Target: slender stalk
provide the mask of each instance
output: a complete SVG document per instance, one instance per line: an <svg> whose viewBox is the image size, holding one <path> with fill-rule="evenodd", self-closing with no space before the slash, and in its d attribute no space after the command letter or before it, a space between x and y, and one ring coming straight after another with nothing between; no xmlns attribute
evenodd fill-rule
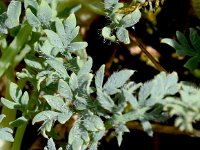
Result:
<svg viewBox="0 0 200 150"><path fill-rule="evenodd" d="M158 71L163 72L161 71L167 72L160 64L146 49L142 43L143 42L140 42L138 38L135 37L130 34L129 35L131 40L133 41L141 48L142 52L146 54L146 55L152 62L155 66Z"/></svg>
<svg viewBox="0 0 200 150"><path fill-rule="evenodd" d="M6 116L6 117L0 124L1 127L11 127L9 128L13 129L13 127L9 125L9 122L15 120L16 116L16 112L17 112L16 110L12 110L4 106L3 105L1 112L1 114L5 114ZM13 70L13 68L11 67L9 67L6 72L7 81L6 82L6 86L5 97L6 99L10 99L9 89L10 85L9 87L11 81L14 81ZM11 143L7 141L4 141L0 140L0 149L4 150L5 148L5 150L9 150L11 146Z"/></svg>
<svg viewBox="0 0 200 150"><path fill-rule="evenodd" d="M8 68L12 63L16 55L17 55L27 42L32 31L32 27L28 24L25 24L20 30L14 39L11 43L3 53L0 60L0 77L2 77L2 76Z"/></svg>
<svg viewBox="0 0 200 150"><path fill-rule="evenodd" d="M26 131L27 124L25 124L21 125L21 126L17 128L14 139L14 144L13 142L12 149L10 150L21 150L21 146L25 131Z"/></svg>

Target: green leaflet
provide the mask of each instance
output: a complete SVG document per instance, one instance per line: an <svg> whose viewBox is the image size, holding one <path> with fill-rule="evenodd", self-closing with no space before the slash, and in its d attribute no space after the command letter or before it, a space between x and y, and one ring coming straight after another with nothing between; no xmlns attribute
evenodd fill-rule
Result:
<svg viewBox="0 0 200 150"><path fill-rule="evenodd" d="M50 21L51 21L52 15L52 11L49 5L46 0L42 0L38 8L37 12L37 16L40 22L46 26L48 26Z"/></svg>
<svg viewBox="0 0 200 150"><path fill-rule="evenodd" d="M67 39L67 36L66 35L64 26L61 20L57 18L55 22L56 31L62 41L62 43L65 43Z"/></svg>
<svg viewBox="0 0 200 150"><path fill-rule="evenodd" d="M180 87L178 83L178 77L176 73L174 71L173 73L168 75L164 72L163 72L158 75L152 80L148 82L144 83L144 84L140 89L138 99L139 99L139 103L140 105L151 106L155 105L157 103L163 103L163 98L168 95L173 95L178 92L178 91Z"/></svg>
<svg viewBox="0 0 200 150"><path fill-rule="evenodd" d="M2 122L2 121L6 116L7 115L1 114L0 115L0 122Z"/></svg>
<svg viewBox="0 0 200 150"><path fill-rule="evenodd" d="M49 105L50 105L52 109L56 109L58 111L65 112L63 111L68 111L69 110L65 103L64 102L62 98L55 96L49 95L45 95L43 96Z"/></svg>
<svg viewBox="0 0 200 150"><path fill-rule="evenodd" d="M6 17L6 13L2 13L0 16L0 33L3 34L8 34L8 31L6 25L4 24L6 20L7 16Z"/></svg>
<svg viewBox="0 0 200 150"><path fill-rule="evenodd" d="M144 130L149 136L153 136L153 132L151 124L149 121L143 121L142 119L141 123Z"/></svg>
<svg viewBox="0 0 200 150"><path fill-rule="evenodd" d="M113 35L112 34L112 29L108 26L107 26L103 28L101 34L102 32L102 36L106 39L111 41L114 42L116 41L116 37Z"/></svg>
<svg viewBox="0 0 200 150"><path fill-rule="evenodd" d="M41 26L41 22L39 20L32 12L30 8L29 7L26 11L26 17L29 24L34 27L40 27Z"/></svg>
<svg viewBox="0 0 200 150"><path fill-rule="evenodd" d="M43 65L42 64L37 57L36 57L29 55L24 59L24 60L26 64L27 65L32 68L36 69L37 70L42 70L43 69Z"/></svg>
<svg viewBox="0 0 200 150"><path fill-rule="evenodd" d="M60 79L58 85L58 93L63 97L67 99L71 100L73 96L73 94L67 82L62 79Z"/></svg>
<svg viewBox="0 0 200 150"><path fill-rule="evenodd" d="M25 8L26 9L30 7L31 7L37 10L39 6L37 2L37 0L24 0L24 4Z"/></svg>
<svg viewBox="0 0 200 150"><path fill-rule="evenodd" d="M71 129L69 133L68 139L68 143L72 146L72 149L77 150L81 150L81 149L83 145L83 140L81 135L84 131L85 132L83 128L80 126L79 122L76 122L75 124Z"/></svg>
<svg viewBox="0 0 200 150"><path fill-rule="evenodd" d="M87 42L72 42L74 43L70 43L67 48L68 51L71 52L75 52L75 51L84 49L88 46Z"/></svg>
<svg viewBox="0 0 200 150"><path fill-rule="evenodd" d="M7 17L8 17L5 22L5 23L8 28L12 28L18 26L19 24L19 18L21 14L21 2L19 1L12 0L9 5L7 11Z"/></svg>
<svg viewBox="0 0 200 150"><path fill-rule="evenodd" d="M78 76L83 76L81 75L89 74L91 71L93 63L93 61L91 57L88 57L88 60L81 66L79 71L78 72Z"/></svg>
<svg viewBox="0 0 200 150"><path fill-rule="evenodd" d="M49 121L52 121L56 119L56 117L61 113L57 112L56 112L48 110L47 111L43 111L39 113L33 118L32 122L33 126L36 122L47 121L45 120Z"/></svg>
<svg viewBox="0 0 200 150"><path fill-rule="evenodd" d="M13 100L17 103L21 102L20 101L20 97L22 96L22 92L18 86L18 85L12 82L11 81L9 91L11 92L9 92L12 99Z"/></svg>
<svg viewBox="0 0 200 150"><path fill-rule="evenodd" d="M117 138L118 144L120 146L122 142L123 138L122 135L123 137L124 132L129 132L129 130L125 125L121 123L121 124L118 125L115 130Z"/></svg>
<svg viewBox="0 0 200 150"><path fill-rule="evenodd" d="M0 139L7 141L13 142L14 140L13 136L12 135L13 132L11 128L5 127L4 128L0 127ZM6 116L4 114L0 114L0 124L2 121Z"/></svg>
<svg viewBox="0 0 200 150"><path fill-rule="evenodd" d="M0 128L0 139L2 139L6 141L14 142L14 139L12 135L13 132L12 129L11 129L7 127L3 127L5 128Z"/></svg>
<svg viewBox="0 0 200 150"><path fill-rule="evenodd" d="M54 142L52 138L50 138L47 143L47 146L45 146L44 150L56 150L56 147Z"/></svg>
<svg viewBox="0 0 200 150"><path fill-rule="evenodd" d="M190 35L189 35L191 43L195 50L200 54L200 42L199 44L200 40L200 36L197 31L196 29L192 28L190 28L189 31L190 31Z"/></svg>
<svg viewBox="0 0 200 150"><path fill-rule="evenodd" d="M95 84L96 88L102 90L103 82L104 79L105 65L102 65L96 73L95 80Z"/></svg>
<svg viewBox="0 0 200 150"><path fill-rule="evenodd" d="M130 42L128 30L123 27L121 27L117 29L116 35L119 41L124 43L125 44L129 44Z"/></svg>
<svg viewBox="0 0 200 150"><path fill-rule="evenodd" d="M112 7L115 6L117 3L118 5L118 0L104 0L104 5L105 9L109 10L114 8Z"/></svg>
<svg viewBox="0 0 200 150"><path fill-rule="evenodd" d="M108 111L112 112L115 106L114 102L109 95L104 92L103 92L99 89L97 89L97 99L101 106L105 109L110 110Z"/></svg>
<svg viewBox="0 0 200 150"><path fill-rule="evenodd" d="M88 131L93 131L93 132L101 130L104 130L104 124L102 120L97 116L91 116L87 117L85 120L84 118L83 125Z"/></svg>
<svg viewBox="0 0 200 150"><path fill-rule="evenodd" d="M2 97L1 99L1 103L10 109L15 109L16 106L18 106L18 104L9 100L6 99Z"/></svg>
<svg viewBox="0 0 200 150"><path fill-rule="evenodd" d="M199 58L200 54L200 36L198 32L198 26L195 30L195 28L190 28L189 31L189 39L186 38L182 33L178 31L176 32L177 40L177 41L173 39L167 38L162 39L161 42L169 45L175 49L177 54L180 56L190 56L191 58L186 62L184 66L192 71L193 70L197 68L198 68L200 60Z"/></svg>
<svg viewBox="0 0 200 150"><path fill-rule="evenodd" d="M73 91L77 90L79 86L78 83L78 79L75 73L72 73L69 80L69 85L72 90Z"/></svg>
<svg viewBox="0 0 200 150"><path fill-rule="evenodd" d="M46 60L47 63L55 70L56 70L56 71L60 76L61 77L64 79L68 78L69 76L66 69L65 68L65 67L61 61L52 59L53 60Z"/></svg>
<svg viewBox="0 0 200 150"><path fill-rule="evenodd" d="M57 48L62 49L64 48L64 46L61 39L60 38L58 34L50 30L45 30L45 32L47 35L49 41L53 46Z"/></svg>
<svg viewBox="0 0 200 150"><path fill-rule="evenodd" d="M133 74L135 72L132 70L121 70L121 71L113 73L108 79L106 83L104 84L103 89L105 92L111 95L116 93L118 91L117 89L123 86L129 79Z"/></svg>
<svg viewBox="0 0 200 150"><path fill-rule="evenodd" d="M136 10L129 14L124 16L120 22L121 22L122 26L126 28L129 27L133 26L137 23L138 23L141 17L141 13L139 9L136 9Z"/></svg>
<svg viewBox="0 0 200 150"><path fill-rule="evenodd" d="M11 122L10 121L10 125L12 125L14 127L18 127L24 124L27 124L28 123L28 119L23 116L20 117L15 120Z"/></svg>

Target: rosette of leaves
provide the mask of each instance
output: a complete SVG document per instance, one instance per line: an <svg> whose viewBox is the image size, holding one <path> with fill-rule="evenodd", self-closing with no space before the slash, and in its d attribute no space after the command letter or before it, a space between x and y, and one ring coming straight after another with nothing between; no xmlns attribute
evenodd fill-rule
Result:
<svg viewBox="0 0 200 150"><path fill-rule="evenodd" d="M104 7L106 12L106 16L108 17L111 22L110 25L107 26L102 29L102 35L104 38L113 42L119 41L125 44L129 44L130 42L128 30L125 28L132 27L139 21L141 17L141 13L139 9L137 8L133 11L126 14L124 13L120 13L117 11L125 5L117 0L104 0ZM138 2L144 3L144 1L140 1L138 0Z"/></svg>
<svg viewBox="0 0 200 150"><path fill-rule="evenodd" d="M182 32L178 31L176 33L176 37L177 39L164 38L161 42L169 45L175 49L177 54L177 55L182 56L192 57L183 65L187 68L191 70L197 69L199 67L200 57L200 33L199 35L200 28L198 27L195 28L190 28L189 31L189 37L187 38Z"/></svg>

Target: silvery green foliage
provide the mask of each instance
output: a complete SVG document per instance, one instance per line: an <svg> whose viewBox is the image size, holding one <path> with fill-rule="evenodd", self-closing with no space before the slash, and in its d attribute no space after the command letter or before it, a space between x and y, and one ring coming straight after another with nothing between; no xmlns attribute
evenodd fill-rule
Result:
<svg viewBox="0 0 200 150"><path fill-rule="evenodd" d="M141 17L141 13L139 9L135 9L135 10L126 14L124 13L119 13L118 10L124 6L122 2L121 4L118 0L104 0L104 5L107 17L108 17L111 22L110 21L110 25L107 26L102 29L102 36L106 39L114 42L118 41L123 43L125 44L129 44L130 42L128 30L125 28L132 27L139 21ZM143 3L146 1L137 1Z"/></svg>
<svg viewBox="0 0 200 150"><path fill-rule="evenodd" d="M193 126L191 125L200 119L200 103L199 99L200 95L200 89L190 83L186 83L182 82L180 85L180 89L179 91L180 97L171 98L173 97L168 97L164 103L164 110L168 111L171 116L178 116L175 120L175 126L179 128L182 131L187 131L192 132L193 130Z"/></svg>
<svg viewBox="0 0 200 150"><path fill-rule="evenodd" d="M82 51L87 47L87 43L76 39L79 32L79 26L77 26L75 14L71 14L66 18L59 19L56 15L56 0L49 1L45 0L38 1L34 0L24 0L24 2L18 1L12 1L10 5L7 14L17 11L15 18L12 23L12 18L2 16L0 24L2 34L7 33L7 29L19 25L18 18L20 10L19 6L24 4L25 14L23 22L32 29L29 43L26 43L33 49L25 58L26 67L16 74L19 80L31 83L32 90L26 91L14 83L10 84L9 92L11 99L1 98L2 104L10 109L15 109L22 112L22 116L9 123L14 127L18 127L31 121L33 125L40 124L39 132L45 137L49 139L44 150L56 150L56 145L53 141L52 132L56 124L66 124L68 120L75 117L74 123L68 134L66 145L66 150L83 150L87 149L94 150L98 149L98 144L105 134L107 130L114 129L119 146L122 142L123 134L130 131L125 124L130 121L140 121L145 132L152 137L153 133L151 125L152 121L161 122L165 121L172 116L176 115L175 125L182 130L193 130L192 123L200 119L199 114L200 107L199 102L199 89L178 82L178 77L175 72L167 74L163 72L159 74L153 79L144 83L136 83L131 80L131 76L134 75L135 70L125 69L115 72L106 80L105 77L105 65L102 65L96 73L92 73L93 60L89 57L81 57L77 51ZM126 28L135 24L139 19L141 14L137 9L130 14L120 14L116 11L124 5L117 0L105 0L105 8L112 21L111 26L108 26L103 29L103 34L112 39L116 40L116 38L122 42L129 43L128 32ZM8 137L6 140L13 141L11 137L12 131L8 128L1 128L0 132ZM0 121L5 117L1 114ZM116 35L112 34L114 28ZM6 19L10 20L8 25Z"/></svg>
<svg viewBox="0 0 200 150"><path fill-rule="evenodd" d="M14 140L14 139L12 135L13 132L11 128L5 127L1 128L3 127L0 127L0 139L4 139L2 140L13 142ZM4 114L0 114L0 122L2 122L2 121L6 116Z"/></svg>
<svg viewBox="0 0 200 150"><path fill-rule="evenodd" d="M187 38L182 32L178 31L176 33L177 40L172 39L168 38L163 38L161 42L169 45L175 49L177 54L180 56L187 56L191 57L185 64L184 66L189 69L192 70L198 68L200 61L200 33L199 35L200 28L198 27L194 28L190 28L189 31L189 37Z"/></svg>

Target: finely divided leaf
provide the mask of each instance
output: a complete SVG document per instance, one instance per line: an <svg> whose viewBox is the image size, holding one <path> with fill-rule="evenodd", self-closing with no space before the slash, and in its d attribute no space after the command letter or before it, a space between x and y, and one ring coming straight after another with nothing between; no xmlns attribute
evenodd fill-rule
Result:
<svg viewBox="0 0 200 150"><path fill-rule="evenodd" d="M123 94L127 102L128 101L130 103L133 109L137 109L139 106L137 99L133 96L133 94L125 90L123 90Z"/></svg>
<svg viewBox="0 0 200 150"><path fill-rule="evenodd" d="M39 20L32 12L30 8L29 7L26 11L26 17L29 24L34 27L40 27L41 25L40 21Z"/></svg>
<svg viewBox="0 0 200 150"><path fill-rule="evenodd" d="M45 120L51 121L55 120L55 118L61 113L52 111L46 110L48 111L43 111L39 113L33 118L32 122L33 126L36 122L46 121Z"/></svg>
<svg viewBox="0 0 200 150"><path fill-rule="evenodd" d="M12 129L11 129L7 127L3 128L0 128L0 139L7 141L14 142L14 139L12 135L13 132Z"/></svg>
<svg viewBox="0 0 200 150"><path fill-rule="evenodd" d="M56 71L60 76L61 77L64 79L66 79L68 76L69 78L69 76L65 68L65 67L62 62L58 60L53 59L49 60L51 59L45 61L48 63L55 71L56 69Z"/></svg>
<svg viewBox="0 0 200 150"><path fill-rule="evenodd" d="M2 97L1 100L1 102L2 104L10 109L16 109L14 108L20 104L18 104L16 103L6 99Z"/></svg>
<svg viewBox="0 0 200 150"><path fill-rule="evenodd" d="M2 121L6 116L7 115L1 114L0 115L0 124Z"/></svg>
<svg viewBox="0 0 200 150"><path fill-rule="evenodd" d="M78 79L75 73L72 73L69 80L69 85L73 92L74 91L77 89L78 89L79 85L78 84Z"/></svg>
<svg viewBox="0 0 200 150"><path fill-rule="evenodd" d="M97 89L97 99L101 106L105 109L110 110L108 111L112 112L114 107L115 107L115 103L114 102L109 95L103 92L99 89Z"/></svg>
<svg viewBox="0 0 200 150"><path fill-rule="evenodd" d="M104 130L104 124L100 117L93 115L95 116L90 116L86 118L83 122L83 126L89 131L91 131L95 132L99 130Z"/></svg>
<svg viewBox="0 0 200 150"><path fill-rule="evenodd" d="M43 23L45 25L49 25L49 23L52 17L52 11L46 0L42 0L40 5L39 6L38 10L37 11L37 16L41 23Z"/></svg>
<svg viewBox="0 0 200 150"><path fill-rule="evenodd" d="M29 99L29 95L27 91L25 91L20 100L20 103L25 106L28 105Z"/></svg>
<svg viewBox="0 0 200 150"><path fill-rule="evenodd" d="M72 42L74 43L70 43L67 48L68 51L73 52L78 51L76 50L81 50L85 49L88 45L87 42Z"/></svg>
<svg viewBox="0 0 200 150"><path fill-rule="evenodd" d="M128 27L134 26L138 21L139 23L139 21L141 17L141 13L139 9L136 9L136 10L129 14L123 17L121 21L123 27L127 28Z"/></svg>
<svg viewBox="0 0 200 150"><path fill-rule="evenodd" d="M24 60L26 64L27 65L32 68L36 69L37 70L42 70L43 68L42 64L40 63L39 59L34 56L28 55Z"/></svg>
<svg viewBox="0 0 200 150"><path fill-rule="evenodd" d="M144 130L149 136L153 136L153 132L152 127L149 121L143 121L141 122Z"/></svg>
<svg viewBox="0 0 200 150"><path fill-rule="evenodd" d="M184 45L182 46L190 48L190 46L187 39L183 33L179 31L176 31L176 35L177 39L181 45Z"/></svg>
<svg viewBox="0 0 200 150"><path fill-rule="evenodd" d="M7 11L7 15L8 17L5 23L8 28L12 28L18 26L19 24L19 18L21 14L21 2L19 1L12 0L9 5Z"/></svg>
<svg viewBox="0 0 200 150"><path fill-rule="evenodd" d="M116 35L119 41L124 43L125 44L129 44L130 43L129 34L127 29L123 27L121 27L117 29Z"/></svg>
<svg viewBox="0 0 200 150"><path fill-rule="evenodd" d="M197 31L196 29L192 28L190 28L190 33L189 37L190 35L190 40L192 45L196 51L200 54L200 36Z"/></svg>
<svg viewBox="0 0 200 150"><path fill-rule="evenodd" d="M19 103L20 97L22 96L22 92L18 86L18 85L12 82L10 84L9 92L12 99L17 103Z"/></svg>
<svg viewBox="0 0 200 150"><path fill-rule="evenodd" d="M9 124L14 127L18 127L24 124L28 123L28 119L23 116L20 117L15 120L10 122Z"/></svg>
<svg viewBox="0 0 200 150"><path fill-rule="evenodd" d="M67 99L70 99L71 100L73 96L73 94L67 82L62 79L60 79L58 85L58 93L62 96Z"/></svg>
<svg viewBox="0 0 200 150"><path fill-rule="evenodd" d="M81 66L79 71L78 72L78 76L83 76L81 75L89 74L91 71L93 63L93 61L91 57L90 56L85 64L82 65L84 66Z"/></svg>
<svg viewBox="0 0 200 150"><path fill-rule="evenodd" d="M70 119L73 114L70 110L65 110L65 112L60 113L58 116L58 122L62 123L60 124L65 124L67 120L68 121Z"/></svg>
<svg viewBox="0 0 200 150"><path fill-rule="evenodd" d="M65 32L65 29L61 20L57 18L55 22L56 31L62 41L62 43L65 43L67 39L67 36Z"/></svg>
<svg viewBox="0 0 200 150"><path fill-rule="evenodd" d="M105 65L102 65L97 72L95 78L95 84L96 88L101 89L102 89L104 77L105 69Z"/></svg>
<svg viewBox="0 0 200 150"><path fill-rule="evenodd" d="M118 88L122 87L129 79L133 74L135 72L132 70L121 70L121 71L113 73L108 79L106 83L104 84L103 89L105 92L111 95L116 93Z"/></svg>
<svg viewBox="0 0 200 150"><path fill-rule="evenodd" d="M102 31L102 35L104 38L109 40L113 42L117 39L116 38L113 34L112 36L112 29L109 27L107 26L103 28Z"/></svg>
<svg viewBox="0 0 200 150"><path fill-rule="evenodd" d="M47 35L49 41L53 46L58 48L63 49L64 46L63 45L62 41L57 33L54 32L50 30L44 30Z"/></svg>
<svg viewBox="0 0 200 150"><path fill-rule="evenodd" d="M56 150L56 147L54 142L52 138L50 138L47 143L47 146L45 146L44 150Z"/></svg>

